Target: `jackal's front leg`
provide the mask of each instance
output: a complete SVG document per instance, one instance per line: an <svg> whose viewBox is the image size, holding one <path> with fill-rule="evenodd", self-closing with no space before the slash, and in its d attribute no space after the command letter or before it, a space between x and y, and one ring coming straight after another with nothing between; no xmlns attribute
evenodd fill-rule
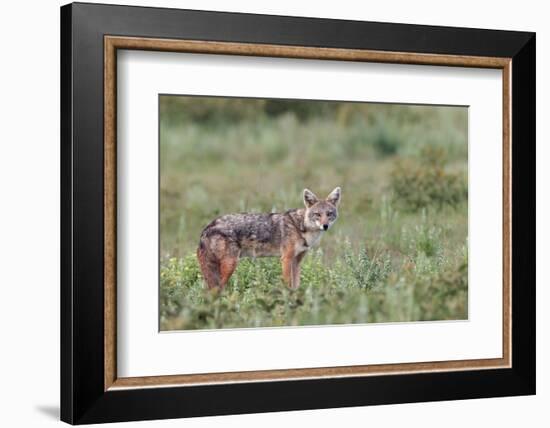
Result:
<svg viewBox="0 0 550 428"><path fill-rule="evenodd" d="M294 257L290 252L288 253L284 253L281 258L282 268L282 272L283 280L287 285L291 285L292 271L292 261Z"/></svg>
<svg viewBox="0 0 550 428"><path fill-rule="evenodd" d="M300 277L301 279L300 272L301 274L300 264L302 260L306 253L307 252L303 252L294 257L293 264L291 265L292 269L292 275L291 288L294 289L298 289L300 285Z"/></svg>
<svg viewBox="0 0 550 428"><path fill-rule="evenodd" d="M282 268L283 278L285 282L290 288L295 290L299 287L300 283L300 263L305 253L302 253L296 256L290 251L283 255L282 260Z"/></svg>

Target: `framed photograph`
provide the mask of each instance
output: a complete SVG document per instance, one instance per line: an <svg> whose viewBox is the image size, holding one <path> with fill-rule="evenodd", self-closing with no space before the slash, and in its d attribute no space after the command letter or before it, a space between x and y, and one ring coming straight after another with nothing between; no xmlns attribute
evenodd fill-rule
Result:
<svg viewBox="0 0 550 428"><path fill-rule="evenodd" d="M61 250L61 420L75 424L535 394L535 37L533 33L75 3L61 7Z"/></svg>

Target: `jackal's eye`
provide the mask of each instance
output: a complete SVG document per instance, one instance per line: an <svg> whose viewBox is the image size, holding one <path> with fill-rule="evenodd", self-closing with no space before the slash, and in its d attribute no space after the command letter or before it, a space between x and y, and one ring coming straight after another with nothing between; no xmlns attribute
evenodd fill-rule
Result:
<svg viewBox="0 0 550 428"><path fill-rule="evenodd" d="M321 214L317 212L314 212L313 215L314 218L320 218Z"/></svg>
<svg viewBox="0 0 550 428"><path fill-rule="evenodd" d="M329 218L330 217L334 216L334 212L332 211L327 211L326 214Z"/></svg>

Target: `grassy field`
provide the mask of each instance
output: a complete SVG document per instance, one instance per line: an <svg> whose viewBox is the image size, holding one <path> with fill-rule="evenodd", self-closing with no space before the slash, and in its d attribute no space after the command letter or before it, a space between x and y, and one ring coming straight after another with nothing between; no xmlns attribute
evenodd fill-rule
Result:
<svg viewBox="0 0 550 428"><path fill-rule="evenodd" d="M162 96L160 134L160 229L161 233L160 312L161 330L253 327L298 325L467 319L467 112L466 108L396 105ZM223 293L205 290L195 255L201 229L219 214L238 212L270 212L302 207L301 191L306 186L323 197L336 186L342 186L342 199L337 224L323 237L320 247L306 256L302 264L302 285L294 292L282 285L279 259L243 259Z"/></svg>

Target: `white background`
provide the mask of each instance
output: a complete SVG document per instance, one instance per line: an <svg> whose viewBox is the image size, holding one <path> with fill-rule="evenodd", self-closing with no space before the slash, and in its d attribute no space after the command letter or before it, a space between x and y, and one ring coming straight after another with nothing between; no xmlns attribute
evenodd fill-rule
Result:
<svg viewBox="0 0 550 428"><path fill-rule="evenodd" d="M117 75L118 165L118 257L117 262L118 376L131 377L216 372L436 361L464 359L500 358L502 354L502 260L488 264L485 259L488 254L502 254L502 176L501 161L488 170L487 162L502 158L502 70L390 64L352 63L275 58L234 57L158 52L124 51L119 53ZM292 98L464 105L469 105L469 181L475 185L469 187L469 278L468 285L469 309L467 321L401 323L257 329L244 329L158 333L158 191L158 93ZM219 350L223 350L223 359L219 358Z"/></svg>
<svg viewBox="0 0 550 428"><path fill-rule="evenodd" d="M59 1L4 2L1 9L2 55L0 90L2 107L0 133L0 167L2 198L0 229L0 261L2 350L0 354L1 408L0 418L3 426L39 427L58 425L59 369L59 26ZM548 118L549 74L550 30L548 26L548 14L542 1L464 1L445 4L439 1L422 1L360 2L356 0L310 1L281 0L266 2L249 2L242 0L149 1L125 1L136 4L321 17L537 31L537 83L538 199L537 208L538 286L537 322L538 396L521 397L309 411L137 423L123 426L206 427L354 426L461 427L487 425L503 427L530 426L548 426L550 397L550 369L548 365L550 346L550 317L544 303L550 298L548 260L550 256L550 200L546 184L550 182L550 156Z"/></svg>

